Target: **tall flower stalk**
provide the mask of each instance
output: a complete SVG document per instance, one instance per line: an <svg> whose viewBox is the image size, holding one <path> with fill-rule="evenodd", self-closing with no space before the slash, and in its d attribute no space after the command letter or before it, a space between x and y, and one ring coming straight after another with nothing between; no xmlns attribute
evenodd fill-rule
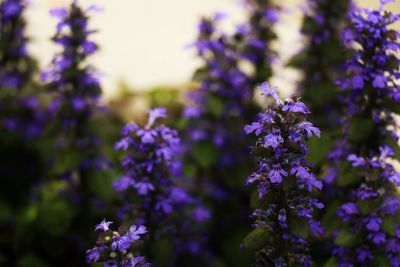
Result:
<svg viewBox="0 0 400 267"><path fill-rule="evenodd" d="M87 247L86 243L91 237L91 229L100 216L104 216L104 209L99 208L98 199L101 193L97 186L106 183L109 163L102 154L102 143L96 130L94 116L100 109L99 100L101 96L101 88L97 73L93 66L87 60L98 50L98 46L90 39L96 31L91 29L89 25L89 13L98 11L97 7L82 8L77 1L73 1L69 7L53 9L50 14L58 19L57 30L53 42L61 48L53 58L50 70L43 72L41 79L46 82L45 88L51 101L47 109L52 116L48 124L48 137L52 142L49 154L50 172L49 179L43 190L42 201L45 202L45 193L53 188L58 188L53 196L55 205L66 207L62 212L56 206L51 211L57 222L58 232L45 231L49 238L55 236L63 241L64 250L72 254L82 254ZM70 257L65 261L73 265L83 264L84 258Z"/></svg>
<svg viewBox="0 0 400 267"><path fill-rule="evenodd" d="M17 138L30 139L37 137L41 134L44 118L44 114L40 107L37 86L33 81L33 76L37 70L35 62L28 53L27 46L28 38L26 37L25 30L26 23L24 17L24 11L27 5L26 0L9 0L0 2L0 126L5 133L10 133Z"/></svg>
<svg viewBox="0 0 400 267"><path fill-rule="evenodd" d="M279 8L272 0L244 0L243 3L247 16L247 21L243 24L238 26L234 36L242 41L240 54L243 60L249 61L253 67L253 71L250 75L250 79L252 84L252 88L270 78L273 74L272 67L277 55L275 51L271 48L271 44L277 37L273 28L279 19Z"/></svg>
<svg viewBox="0 0 400 267"><path fill-rule="evenodd" d="M56 44L62 47L61 52L56 54L52 61L51 70L42 73L42 79L47 82L47 89L53 101L49 106L49 111L55 115L51 131L55 133L57 139L56 141L57 153L54 160L56 164L55 169L55 174L66 180L74 187L88 188L88 177L91 171L103 168L106 162L99 152L100 141L91 128L91 121L94 115L99 109L99 101L101 94L101 89L95 69L87 62L88 58L96 52L98 48L96 44L88 38L97 31L89 29L87 12L91 12L95 8L82 9L75 0L69 8L52 9L51 14L59 19L57 26L57 32L53 39ZM69 161L66 157L73 157Z"/></svg>
<svg viewBox="0 0 400 267"><path fill-rule="evenodd" d="M28 251L24 247L27 237L20 233L30 230L29 226L20 224L20 214L32 209L34 205L31 199L46 173L46 169L37 138L41 136L45 115L40 104L38 87L34 80L37 69L34 59L29 55L27 47L29 41L25 32L26 24L24 14L29 1L19 0L2 0L0 4L0 175L2 183L0 187L0 203L1 209L0 230L2 238L0 237L1 265L15 266Z"/></svg>
<svg viewBox="0 0 400 267"><path fill-rule="evenodd" d="M179 136L175 130L158 123L158 119L166 117L166 110L162 108L150 109L148 123L143 128L134 123L127 124L122 131L123 138L115 144L115 149L124 151L124 156L121 162L124 175L115 181L113 186L116 191L120 192L124 205L120 211L119 216L125 223L131 222L148 226L151 232L146 236L144 253L156 266L173 266L185 253L196 254L200 252L201 236L196 235L196 229L201 229L201 223L209 218L209 213L202 205L185 190L186 185L181 172L181 163L179 157L181 148ZM154 251L154 246L161 241L168 244L164 249L172 250L164 262L157 262L158 253Z"/></svg>
<svg viewBox="0 0 400 267"><path fill-rule="evenodd" d="M277 19L277 8L272 5L270 1L262 1L243 1L244 6L247 12L248 20L239 26L233 34L226 34L218 28L221 20L225 19L225 15L217 14L211 18L203 18L199 25L199 35L194 45L203 64L197 71L194 77L197 87L189 93L189 103L184 109L185 123L185 135L184 144L187 150L185 164L185 170L190 170L190 175L194 176L194 184L203 188L199 193L204 200L209 203L214 214L210 235L210 246L216 257L230 265L247 265L249 261L247 255L237 247L227 250L226 243L240 243L241 236L248 226L247 207L248 192L242 188L242 176L250 170L251 163L246 155L251 138L243 134L242 129L247 121L254 119L258 110L253 100L254 86L272 75L271 63L275 55L270 47L270 43L275 37L272 28ZM242 223L232 225L233 220Z"/></svg>
<svg viewBox="0 0 400 267"><path fill-rule="evenodd" d="M301 95L303 100L310 108L313 114L312 119L327 134L332 135L332 131L337 129L340 112L339 108L338 99L339 90L335 83L340 73L341 67L345 61L346 49L341 40L341 32L347 23L346 16L350 7L351 0L342 0L333 2L328 0L308 0L305 8L305 12L301 31L304 37L305 46L288 64L302 71L303 77L299 85L299 95Z"/></svg>
<svg viewBox="0 0 400 267"><path fill-rule="evenodd" d="M350 14L351 25L343 34L344 43L351 49L352 57L344 66L346 74L338 83L343 89L343 102L346 106L347 114L344 119L344 127L343 136L330 156L337 164L336 168L332 168L329 181L340 188L336 205L331 204L339 219L332 219L328 226L334 230L333 235L336 247L332 252L333 257L330 262L343 266L400 266L399 254L400 250L400 235L398 221L400 201L397 188L400 184L400 175L394 168L394 157L398 158L398 126L396 122L396 117L399 112L398 106L400 101L400 88L397 82L400 76L398 52L400 47L399 33L391 29L391 25L400 19L399 15L384 11L384 7L387 3L395 1L382 0L379 10L364 9L355 11Z"/></svg>
<svg viewBox="0 0 400 267"><path fill-rule="evenodd" d="M306 160L307 152L306 141L313 135L320 136L320 130L306 120L310 110L295 97L283 101L278 97L276 88L264 83L259 87L262 91L262 95L270 95L274 100L264 113L258 113L258 120L244 127L246 134L253 134L258 138L252 150L257 159L258 169L249 176L246 183L256 185L257 189L252 201L252 205L255 209L252 216L256 219L253 225L254 229L244 240L244 246L254 250L256 254L256 261L255 266L311 266L311 260L308 240L313 236L317 237L323 234L324 230L314 216L315 209L320 209L325 206L313 196L313 190L322 190L322 182L318 180L312 172L312 165Z"/></svg>

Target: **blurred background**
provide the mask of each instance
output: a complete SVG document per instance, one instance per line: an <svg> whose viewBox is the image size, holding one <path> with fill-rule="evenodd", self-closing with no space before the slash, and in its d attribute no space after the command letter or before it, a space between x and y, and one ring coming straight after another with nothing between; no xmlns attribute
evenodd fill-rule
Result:
<svg viewBox="0 0 400 267"><path fill-rule="evenodd" d="M130 90L149 90L157 86L166 86L184 88L184 84L188 82L199 63L194 50L188 47L197 35L196 27L200 17L221 11L229 15L225 26L227 30L233 29L234 25L243 20L242 8L238 0L126 0L81 0L82 4L87 5L96 4L102 7L105 12L93 17L92 25L101 31L94 37L101 47L101 51L95 56L94 63L103 74L103 83L104 97L106 101L118 98L122 84ZM279 37L275 46L280 55L281 62L275 62L275 77L271 80L285 92L289 93L293 91L295 83L299 76L295 70L283 68L284 62L300 49L302 45L299 30L302 16L301 8L304 4L304 0L286 0L280 3L285 9L277 30ZM56 21L48 15L51 8L68 5L69 0L31 0L31 5L27 13L28 17L28 34L32 39L30 51L39 61L41 67L46 67L56 49L49 39L54 33ZM365 7L377 7L378 1L373 0L356 0L359 5ZM400 3L393 3L387 6L393 10L400 12Z"/></svg>

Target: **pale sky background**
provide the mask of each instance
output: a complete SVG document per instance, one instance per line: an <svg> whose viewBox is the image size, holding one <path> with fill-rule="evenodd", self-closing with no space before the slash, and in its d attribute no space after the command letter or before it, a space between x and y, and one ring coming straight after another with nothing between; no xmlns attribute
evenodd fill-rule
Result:
<svg viewBox="0 0 400 267"><path fill-rule="evenodd" d="M106 100L116 96L117 81L124 80L133 88L140 90L159 85L179 85L189 81L195 69L200 63L192 50L185 47L196 38L199 18L204 15L210 15L217 11L222 11L230 14L229 21L240 22L244 17L238 0L80 0L82 5L98 4L104 8L104 12L94 15L91 21L92 28L101 30L93 38L101 45L101 51L94 57L92 62L104 75L102 80ZM30 51L39 61L41 67L45 68L49 63L56 48L49 39L55 32L56 19L49 17L49 9L69 4L71 0L32 0L27 12L28 26L28 33L32 40ZM299 34L299 29L301 21L301 12L299 7L303 4L303 0L281 0L284 4L286 10L277 29L279 40L275 45L283 61L287 59L301 48L301 38ZM271 82L290 92L299 76L296 71L284 69L281 62L275 66L276 74ZM358 0L360 5L368 7L376 7L379 0ZM389 5L400 13L400 1Z"/></svg>

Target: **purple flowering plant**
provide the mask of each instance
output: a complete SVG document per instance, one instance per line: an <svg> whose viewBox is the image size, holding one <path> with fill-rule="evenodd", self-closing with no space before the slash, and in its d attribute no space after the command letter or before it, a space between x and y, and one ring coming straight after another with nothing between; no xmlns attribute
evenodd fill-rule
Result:
<svg viewBox="0 0 400 267"><path fill-rule="evenodd" d="M344 66L345 74L337 83L344 90L342 100L347 112L343 122L343 134L336 147L330 154L330 160L337 164L332 166L326 180L330 187L338 186L336 198L340 201L331 207L332 212L336 211L340 221L333 220L326 224L335 239L335 247L332 251L332 257L328 262L342 266L400 266L400 235L398 222L400 201L398 193L399 179L400 175L393 164L398 156L398 128L395 117L399 112L398 105L400 88L397 81L400 77L398 53L400 47L399 33L390 26L400 19L399 15L384 10L384 6L391 1L380 1L380 9L356 9L350 15L351 25L343 32L343 41L353 54Z"/></svg>
<svg viewBox="0 0 400 267"><path fill-rule="evenodd" d="M181 141L176 131L160 123L159 120L166 117L166 110L162 108L149 109L148 123L142 127L132 122L124 126L122 130L122 139L115 144L115 149L123 152L124 155L121 162L121 166L123 170L123 176L117 179L113 184L113 188L120 193L123 201L123 206L120 210L119 215L124 222L132 221L136 224L143 224L148 226L151 230L146 240L145 252L150 260L153 256L151 248L158 242L166 242L173 248L173 252L168 256L164 265L173 264L182 253L196 254L200 252L201 237L197 236L197 229L201 229L201 224L209 219L209 212L201 204L187 189L186 183L182 176L180 159L181 149Z"/></svg>
<svg viewBox="0 0 400 267"><path fill-rule="evenodd" d="M146 227L142 225L138 226L133 224L128 230L120 228L117 232L112 230L108 227L114 222L104 220L95 227L95 231L101 232L94 248L90 249L86 252L86 259L87 263L92 263L99 262L103 263L103 267L150 267L152 264L146 263L145 257L144 257L139 254L142 243L142 237L148 232Z"/></svg>
<svg viewBox="0 0 400 267"><path fill-rule="evenodd" d="M312 172L312 165L307 159L307 140L314 135L320 137L320 130L311 123L306 120L310 112L307 106L296 97L287 99L283 101L278 97L276 87L272 87L267 82L258 87L262 90L262 95L267 95L273 97L273 103L262 113L258 113L258 120L244 127L245 132L256 136L257 140L251 151L256 156L258 169L247 178L246 184L254 184L258 187L252 198L252 207L255 209L252 216L256 219L253 225L254 230L248 234L244 240L244 246L256 251L256 261L255 266L311 266L309 243L311 237L318 237L324 234L324 230L315 217L315 209L321 209L325 206L313 196L314 192L322 189L322 184Z"/></svg>
<svg viewBox="0 0 400 267"><path fill-rule="evenodd" d="M45 116L39 98L39 90L37 85L34 81L33 76L37 70L35 61L28 53L27 49L28 39L25 32L26 22L24 18L24 12L27 6L27 1L23 0L9 0L0 2L0 126L3 131L10 133L10 137L2 137L5 138L20 137L23 139L32 139L39 136L42 132Z"/></svg>
<svg viewBox="0 0 400 267"><path fill-rule="evenodd" d="M269 1L242 1L248 18L245 22L237 26L234 33L227 33L221 30L220 25L228 20L228 15L218 14L210 18L203 18L199 24L199 34L194 46L203 64L195 73L194 80L197 84L195 89L189 92L188 97L189 102L184 109L184 133L183 138L185 150L184 170L193 178L194 187L203 188L197 192L204 201L210 204L214 216L209 236L210 242L209 246L214 253L215 257L229 265L235 264L250 265L249 257L237 247L227 252L224 244L234 236L240 243L240 233L244 232L249 223L247 213L249 193L242 185L242 176L251 169L251 162L247 156L248 146L252 138L244 134L242 130L247 121L253 120L258 112L258 108L253 101L254 87L272 75L271 61L275 58L275 54L270 47L270 43L276 38L271 27L276 23L278 16L278 9ZM229 223L233 220L241 222L235 226ZM250 68L246 69L247 64Z"/></svg>
<svg viewBox="0 0 400 267"><path fill-rule="evenodd" d="M96 31L89 28L89 18L87 14L98 10L91 7L85 9L80 7L78 1L73 1L68 8L60 8L54 9L50 12L52 16L58 19L57 31L52 41L62 49L53 57L50 70L42 72L41 79L46 82L45 86L51 99L48 110L52 116L52 120L49 124L49 133L55 136L55 148L53 160L54 164L54 174L67 181L74 187L88 188L88 175L93 170L107 169L110 165L101 154L101 138L93 131L94 115L100 110L99 101L101 94L101 88L97 72L88 62L88 58L96 52L98 47L90 38Z"/></svg>
<svg viewBox="0 0 400 267"><path fill-rule="evenodd" d="M338 99L338 95L340 91L335 82L341 73L341 67L344 63L346 59L346 48L341 41L341 33L343 29L348 22L347 13L352 7L351 1L347 0L337 0L334 4L328 0L308 0L305 7L303 8L304 16L301 31L305 45L287 64L291 67L297 68L301 71L303 76L298 85L298 93L311 110L314 115L310 118L313 122L318 124L325 134L319 141L315 140L316 146L328 150L330 144L328 138L336 132L340 117L340 105ZM318 158L321 162L324 158L323 156Z"/></svg>

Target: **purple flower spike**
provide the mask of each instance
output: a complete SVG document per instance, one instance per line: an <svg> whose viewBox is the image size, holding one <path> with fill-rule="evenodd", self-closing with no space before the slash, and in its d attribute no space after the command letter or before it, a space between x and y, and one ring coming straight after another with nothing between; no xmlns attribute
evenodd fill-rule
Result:
<svg viewBox="0 0 400 267"><path fill-rule="evenodd" d="M320 136L319 129L306 120L304 115L309 113L308 109L302 102L298 102L289 98L284 106L280 99L275 99L275 103L270 105L264 113L258 116L259 120L248 125L244 129L247 134L254 133L257 139L254 149L265 157L257 157L258 169L248 177L246 184L253 183L257 185L257 194L261 200L269 196L265 209L258 209L252 214L255 219L254 227L268 231L272 241L260 249L259 253L266 256L278 266L288 266L295 264L310 266L310 257L308 253L308 245L307 241L297 236L288 230L288 222L301 218L306 220L312 235L320 236L324 234L324 230L320 223L313 217L313 209L321 209L325 206L312 196L312 190L322 190L322 182L318 180L312 172L312 165L306 160L307 152L306 141L314 134ZM262 84L263 94L278 98L276 90L266 84ZM280 244L285 246L286 252L279 250ZM294 184L287 189L286 184ZM297 256L300 252L302 258ZM280 231L276 231L279 227Z"/></svg>
<svg viewBox="0 0 400 267"><path fill-rule="evenodd" d="M342 105L347 108L347 113L341 121L343 134L338 143L336 148L331 154L331 158L338 177L336 185L331 188L342 203L337 212L341 222L336 230L340 237L342 233L349 232L356 237L357 242L353 244L341 244L340 239L332 253L339 266L373 266L377 265L400 266L399 256L400 246L400 238L396 235L397 219L400 215L399 210L400 202L398 191L400 184L400 175L395 169L393 162L399 148L398 143L399 137L397 132L398 126L395 116L400 115L398 110L400 86L398 82L400 75L400 60L394 52L400 47L399 32L393 29L392 24L399 19L400 15L382 10L385 5L395 1L387 0L381 0L379 10L367 9L355 9L349 16L351 24L345 32L352 32L351 41L348 47L352 56L344 65L344 73L337 84L344 89L341 97ZM364 136L360 133L369 132Z"/></svg>

